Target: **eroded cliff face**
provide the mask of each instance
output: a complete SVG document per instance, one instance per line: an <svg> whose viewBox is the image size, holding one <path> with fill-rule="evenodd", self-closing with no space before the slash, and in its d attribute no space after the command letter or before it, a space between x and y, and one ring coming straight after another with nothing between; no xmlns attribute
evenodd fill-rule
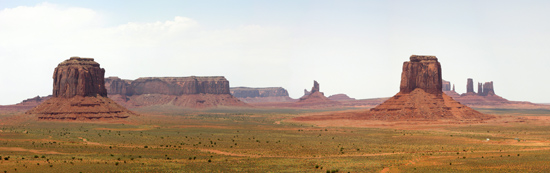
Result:
<svg viewBox="0 0 550 173"><path fill-rule="evenodd" d="M105 86L107 90L108 95L118 94L122 95L126 95L127 94L127 90L131 84L131 81L125 80L123 80L117 77L108 77L110 78L105 78Z"/></svg>
<svg viewBox="0 0 550 173"><path fill-rule="evenodd" d="M285 89L281 87L277 87L259 88L239 87L232 87L234 88L230 88L231 94L236 97L239 98L246 98L267 97L272 97L289 96L288 91Z"/></svg>
<svg viewBox="0 0 550 173"><path fill-rule="evenodd" d="M154 94L175 95L204 94L230 94L229 83L223 76L209 77L200 77L193 76L189 77L144 77L133 80L122 80L116 77L112 77L105 81L109 94L118 94L130 96L133 95Z"/></svg>
<svg viewBox="0 0 550 173"><path fill-rule="evenodd" d="M409 93L418 88L422 88L425 92L433 94L442 94L442 85L441 68L440 64L435 56L425 56L413 55L410 57L410 61L403 63L403 69L401 78L400 93Z"/></svg>
<svg viewBox="0 0 550 173"><path fill-rule="evenodd" d="M113 97L120 104L130 107L137 107L157 105L169 105L193 108L203 108L221 106L247 106L246 104L231 95L229 86L229 82L225 77L221 76L203 77L192 76L190 77L142 77L135 80L123 80L116 77L111 77L106 80L106 84L110 97Z"/></svg>
<svg viewBox="0 0 550 173"><path fill-rule="evenodd" d="M104 69L100 68L100 65L91 58L72 57L58 65L54 72L53 79L53 97L44 101L39 105L26 112L28 114L32 114L37 115L38 119L49 120L76 120L99 119L125 118L135 114L116 103L107 97L107 92L104 81Z"/></svg>
<svg viewBox="0 0 550 173"><path fill-rule="evenodd" d="M104 85L104 76L105 70L101 68L97 62L95 62L93 58L88 58L72 57L69 59L64 61L58 65L55 69L53 77L54 81L53 88L53 97L57 97L70 98L76 96L95 96L97 95L107 97L107 92Z"/></svg>

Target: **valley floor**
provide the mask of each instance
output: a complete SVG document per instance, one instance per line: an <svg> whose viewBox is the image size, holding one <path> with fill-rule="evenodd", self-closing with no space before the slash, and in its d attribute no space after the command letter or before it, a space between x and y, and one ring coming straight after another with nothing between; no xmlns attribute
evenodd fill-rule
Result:
<svg viewBox="0 0 550 173"><path fill-rule="evenodd" d="M538 172L550 169L550 110L519 110L483 109L478 111L498 115L498 119L474 124L445 122L381 122L344 120L309 122L292 121L292 118L331 110L275 109L213 110L184 112L172 110L160 113L146 113L126 119L107 122L101 121L74 122L62 121L37 121L28 115L13 113L0 115L0 171L11 172L234 172L239 171L252 172L440 172Z"/></svg>

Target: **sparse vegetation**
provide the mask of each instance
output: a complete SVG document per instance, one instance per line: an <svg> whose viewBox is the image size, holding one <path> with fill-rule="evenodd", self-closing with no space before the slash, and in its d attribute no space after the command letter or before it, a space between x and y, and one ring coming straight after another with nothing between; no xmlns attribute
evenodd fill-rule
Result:
<svg viewBox="0 0 550 173"><path fill-rule="evenodd" d="M8 171L38 172L45 168L53 172L107 172L114 169L136 172L162 172L169 169L190 172L201 170L212 172L234 172L245 170L249 172L262 172L275 170L337 172L378 172L385 168L397 168L404 172L445 172L452 171L473 172L497 170L509 170L513 172L521 172L550 169L549 165L536 163L550 162L547 138L550 134L550 126L544 126L521 123L507 123L506 129L499 125L491 124L459 125L439 127L435 130L428 129L414 130L384 128L320 127L314 125L283 121L298 114L283 112L240 113L236 112L215 112L167 114L162 118L144 116L133 118L132 123L118 124L114 123L72 122L25 122L0 126L2 147L23 150L19 152L0 150L3 168ZM521 142L515 139L521 137Z"/></svg>

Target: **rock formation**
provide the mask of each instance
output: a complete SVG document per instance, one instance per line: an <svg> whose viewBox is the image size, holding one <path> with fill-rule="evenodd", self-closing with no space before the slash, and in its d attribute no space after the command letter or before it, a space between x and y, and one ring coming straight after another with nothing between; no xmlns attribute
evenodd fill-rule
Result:
<svg viewBox="0 0 550 173"><path fill-rule="evenodd" d="M467 93L473 93L475 94L473 87L473 80L472 78L468 78L467 81Z"/></svg>
<svg viewBox="0 0 550 173"><path fill-rule="evenodd" d="M409 62L404 62L401 83L400 92L391 98L367 112L357 114L354 118L361 119L396 120L437 120L441 119L454 120L480 120L492 118L493 116L483 114L459 103L442 92L442 82L441 67L435 56L424 56L412 55Z"/></svg>
<svg viewBox="0 0 550 173"><path fill-rule="evenodd" d="M442 86L442 90L445 91L450 91L451 89L451 83L448 81L443 80Z"/></svg>
<svg viewBox="0 0 550 173"><path fill-rule="evenodd" d="M334 94L336 95L332 95L327 98L334 101L353 101L357 99L351 98L347 95L345 94Z"/></svg>
<svg viewBox="0 0 550 173"><path fill-rule="evenodd" d="M476 94L481 95L483 94L482 83L479 83L478 81L478 93Z"/></svg>
<svg viewBox="0 0 550 173"><path fill-rule="evenodd" d="M482 96L488 96L495 95L495 93L493 87L493 81L489 82L486 82L482 85L483 91L481 95Z"/></svg>
<svg viewBox="0 0 550 173"><path fill-rule="evenodd" d="M131 83L131 81L127 80L123 80L117 77L110 77L105 79L105 86L107 90L107 94L110 95L118 94L122 95L126 95L127 94L127 90L129 87Z"/></svg>
<svg viewBox="0 0 550 173"><path fill-rule="evenodd" d="M311 90L310 93L320 92L318 91L320 91L320 87L318 82L314 80L314 85Z"/></svg>
<svg viewBox="0 0 550 173"><path fill-rule="evenodd" d="M401 92L406 94L411 92L417 88L421 89L428 93L435 94L441 93L442 89L442 85L441 70L440 64L435 56L416 56L414 55L410 57L410 62L404 62L401 80L400 91Z"/></svg>
<svg viewBox="0 0 550 173"><path fill-rule="evenodd" d="M324 93L320 92L320 87L318 82L314 80L314 84L309 95L306 95L300 98L299 99L297 103L296 101L296 105L307 106L329 106L340 105L340 103L336 101L333 101L324 96Z"/></svg>
<svg viewBox="0 0 550 173"><path fill-rule="evenodd" d="M287 90L281 87L256 88L242 87L232 87L234 88L230 88L231 95L238 98L243 101L248 103L271 102L291 102L295 101L294 99L290 98Z"/></svg>
<svg viewBox="0 0 550 173"><path fill-rule="evenodd" d="M232 95L238 98L244 98L265 97L270 97L285 96L289 96L288 91L285 89L281 87L276 87L260 88L240 87L234 87L229 89Z"/></svg>
<svg viewBox="0 0 550 173"><path fill-rule="evenodd" d="M306 89L304 89L304 96L310 95L312 93Z"/></svg>
<svg viewBox="0 0 550 173"><path fill-rule="evenodd" d="M137 107L159 105L170 105L193 108L202 108L220 106L248 106L230 94L229 81L222 76L204 77L190 76L192 77L142 77L135 80L123 80L117 77L111 77L106 80L106 84L110 97L114 98L119 103L128 107Z"/></svg>
<svg viewBox="0 0 550 173"><path fill-rule="evenodd" d="M471 107L480 108L503 108L508 109L512 108L523 109L547 109L547 105L534 104L529 102L519 101L510 101L495 94L492 80L491 82L478 83L478 93L476 94L472 92L468 93L459 94L454 91L444 91L444 93L450 96L455 100L460 102L460 103ZM473 84L473 79L468 79L468 81L472 81Z"/></svg>
<svg viewBox="0 0 550 173"><path fill-rule="evenodd" d="M453 91L457 92L455 90L455 85L453 83L452 90Z"/></svg>
<svg viewBox="0 0 550 173"><path fill-rule="evenodd" d="M33 114L37 115L39 119L65 119L72 120L116 118L126 118L134 113L129 111L125 108L117 104L107 97L107 91L104 84L104 75L105 71L94 59L90 58L71 57L71 58L60 63L54 72L53 78L54 82L53 87L53 96L36 107L26 112L28 114Z"/></svg>

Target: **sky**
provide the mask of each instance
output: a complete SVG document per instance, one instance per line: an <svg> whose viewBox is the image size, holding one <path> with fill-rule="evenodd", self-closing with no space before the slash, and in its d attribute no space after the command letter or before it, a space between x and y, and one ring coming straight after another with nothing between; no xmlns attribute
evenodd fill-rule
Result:
<svg viewBox="0 0 550 173"><path fill-rule="evenodd" d="M52 91L54 68L61 62L73 56L94 58L106 71L106 77L115 76L125 79L135 79L139 77L188 76L225 76L230 82L230 87L284 87L294 99L302 96L304 89L311 89L314 80L319 81L321 90L327 96L342 93L358 99L390 97L398 92L403 62L409 60L410 55L436 55L441 63L443 79L455 84L457 93L465 93L467 78L473 78L474 83L493 81L496 94L510 100L540 103L550 103L550 63L550 1L463 0L459 1L443 0L332 1L322 0L240 1L209 0L203 1L107 1L103 0L85 1L60 0L40 1L22 1L0 0L0 105L14 104L31 97L50 95Z"/></svg>

